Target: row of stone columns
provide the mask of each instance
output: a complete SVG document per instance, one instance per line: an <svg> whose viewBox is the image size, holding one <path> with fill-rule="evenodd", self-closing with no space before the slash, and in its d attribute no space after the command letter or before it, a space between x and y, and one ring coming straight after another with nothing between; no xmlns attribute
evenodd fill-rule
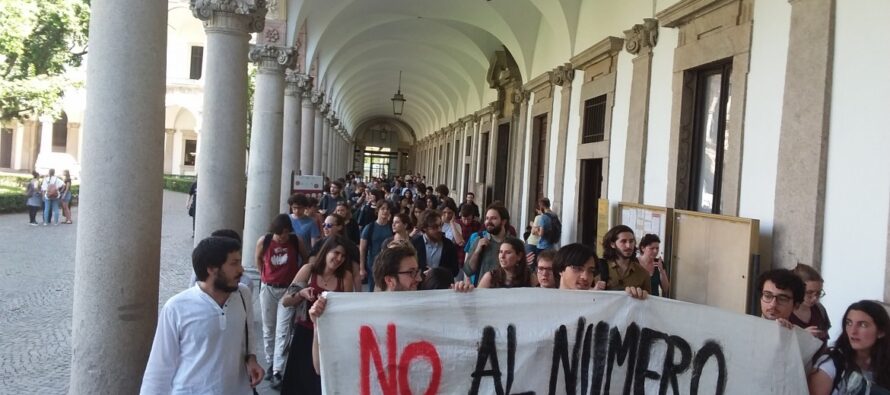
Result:
<svg viewBox="0 0 890 395"><path fill-rule="evenodd" d="M91 60L87 65L88 86L83 139L82 185L73 305L70 392L74 394L111 393L137 393L144 370L157 321L161 236L164 134L167 4L137 0L92 0L90 34ZM197 164L199 186L196 210L196 242L218 229L242 230L246 246L253 246L276 213L285 211L293 174L340 176L352 167L347 160L352 142L319 89L312 89L312 77L286 70L292 63L294 49L266 46L249 47L250 33L263 31L266 13L265 2L205 1L190 3L194 16L203 21L206 34L206 64L202 132L199 142ZM246 153L247 59L258 63L249 159ZM125 203L139 197L139 221L132 221L132 208ZM252 249L243 250L246 264L252 267Z"/></svg>

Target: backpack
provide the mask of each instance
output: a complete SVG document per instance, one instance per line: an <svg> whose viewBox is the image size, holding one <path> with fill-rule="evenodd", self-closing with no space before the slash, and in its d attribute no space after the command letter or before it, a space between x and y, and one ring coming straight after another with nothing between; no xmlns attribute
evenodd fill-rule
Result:
<svg viewBox="0 0 890 395"><path fill-rule="evenodd" d="M48 199L55 199L59 198L60 194L59 189L56 183L51 177L48 183L46 195Z"/></svg>
<svg viewBox="0 0 890 395"><path fill-rule="evenodd" d="M550 225L549 230L545 230L543 237L549 242L553 244L557 244L561 238L562 225L559 217L552 213L548 212L543 214L552 220Z"/></svg>
<svg viewBox="0 0 890 395"><path fill-rule="evenodd" d="M293 246L298 255L300 255L299 236L291 232L288 238L288 243ZM264 256L270 245L273 237L273 233L266 233L264 237L261 252L261 256Z"/></svg>

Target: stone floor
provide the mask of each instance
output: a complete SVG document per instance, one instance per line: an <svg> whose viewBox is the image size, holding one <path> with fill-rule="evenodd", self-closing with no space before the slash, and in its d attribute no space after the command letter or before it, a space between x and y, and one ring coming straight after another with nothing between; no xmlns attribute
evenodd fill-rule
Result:
<svg viewBox="0 0 890 395"><path fill-rule="evenodd" d="M43 226L28 226L28 213L0 215L0 310L0 394L61 394L67 392L70 357L70 342L77 213L76 207L73 211L75 225ZM191 219L185 211L187 194L164 191L159 308L170 297L188 286L191 275L190 254L193 241L191 237ZM278 393L268 389L268 382L264 381L259 389L260 393ZM257 336L256 350L262 350L261 336ZM262 333L258 320L255 324L258 333Z"/></svg>

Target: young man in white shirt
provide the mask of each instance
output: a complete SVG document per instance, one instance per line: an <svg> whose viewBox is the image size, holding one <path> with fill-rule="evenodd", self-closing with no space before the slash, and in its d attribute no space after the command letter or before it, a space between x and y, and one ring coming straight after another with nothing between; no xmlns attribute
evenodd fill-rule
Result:
<svg viewBox="0 0 890 395"><path fill-rule="evenodd" d="M192 263L199 283L169 299L160 314L151 353L144 375L140 393L145 394L251 394L252 388L263 379L264 370L257 362L252 340L255 336L252 330L253 314L250 289L238 282L244 270L241 264L241 244L234 239L223 237L211 237L201 241L192 252Z"/></svg>

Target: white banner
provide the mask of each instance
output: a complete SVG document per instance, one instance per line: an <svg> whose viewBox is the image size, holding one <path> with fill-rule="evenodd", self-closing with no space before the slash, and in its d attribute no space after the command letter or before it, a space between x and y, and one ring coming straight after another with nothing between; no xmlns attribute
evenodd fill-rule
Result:
<svg viewBox="0 0 890 395"><path fill-rule="evenodd" d="M485 290L463 294L447 291L351 293L329 293L327 308L319 323L320 357L324 394L472 394L807 394L804 365L822 344L803 330L782 328L774 322L705 306L654 297L640 302L620 292L565 291L535 289Z"/></svg>

